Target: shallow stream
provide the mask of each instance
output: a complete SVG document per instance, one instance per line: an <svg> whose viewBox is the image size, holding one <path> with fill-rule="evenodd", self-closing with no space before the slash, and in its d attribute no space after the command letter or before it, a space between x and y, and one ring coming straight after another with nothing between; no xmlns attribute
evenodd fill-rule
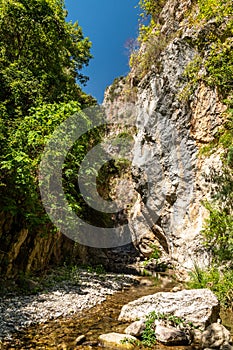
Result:
<svg viewBox="0 0 233 350"><path fill-rule="evenodd" d="M98 344L98 339L99 335L110 332L117 332L122 333L128 324L117 321L122 306L125 304L142 296L152 294L161 291L170 291L176 284L166 277L160 277L159 281L155 284L152 279L140 278L140 284L130 287L128 290L116 293L112 296L108 296L106 301L103 303L81 313L68 318L61 318L31 327L15 335L13 340L5 343L1 349L7 350L14 349L44 349L48 350L53 349L71 350L78 349L88 350L92 349L95 350L104 348ZM192 348L189 346L185 346L167 347L160 344L153 347L154 350L187 350ZM233 313L224 313L224 321L227 326L233 325ZM85 342L81 345L76 345L76 339L81 335L85 335ZM140 348L135 346L135 349L147 349L145 348ZM233 326L231 331L233 332Z"/></svg>

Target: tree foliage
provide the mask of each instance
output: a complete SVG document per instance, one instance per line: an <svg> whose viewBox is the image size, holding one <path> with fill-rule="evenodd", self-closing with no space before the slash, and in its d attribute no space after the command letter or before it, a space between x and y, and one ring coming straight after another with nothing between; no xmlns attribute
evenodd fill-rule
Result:
<svg viewBox="0 0 233 350"><path fill-rule="evenodd" d="M91 44L88 38L84 38L81 27L76 23L74 24L65 22L65 14L62 0L0 0L0 80L1 90L0 94L1 108L7 113L7 117L13 118L24 115L31 107L42 103L65 102L71 99L76 100L81 98L81 90L76 81L85 82L87 78L80 73L83 66L87 65L91 57L90 50Z"/></svg>
<svg viewBox="0 0 233 350"><path fill-rule="evenodd" d="M52 225L47 218L40 200L38 185L38 166L44 148L56 127L66 119L86 106L93 104L95 100L83 92L77 82L84 83L87 79L81 72L82 68L87 65L91 56L90 50L91 46L89 39L84 37L80 26L76 23L66 22L66 13L63 0L0 0L0 145L1 149L0 164L0 198L1 210L15 216L21 227L33 228L33 233L42 228L41 224L45 224L44 231L52 229ZM90 143L88 136L82 140L82 145L78 145L74 151L77 165ZM75 169L73 165L66 163L67 167L71 168L70 172Z"/></svg>
<svg viewBox="0 0 233 350"><path fill-rule="evenodd" d="M156 17L160 14L161 10L163 7L165 3L165 0L139 0L139 5L143 11L141 14L141 17L151 16L153 20L155 20L156 22L157 18Z"/></svg>
<svg viewBox="0 0 233 350"><path fill-rule="evenodd" d="M1 206L5 211L9 212L13 215L20 215L21 219L26 225L33 226L47 221L43 208L40 202L40 198L38 186L38 167L44 147L56 127L60 125L64 120L80 110L80 104L74 101L66 103L56 103L44 105L31 109L29 115L25 117L9 136L7 144L7 152L1 162L1 176L0 180L1 198ZM85 146L79 149L79 160L85 151ZM86 148L89 142L86 141Z"/></svg>

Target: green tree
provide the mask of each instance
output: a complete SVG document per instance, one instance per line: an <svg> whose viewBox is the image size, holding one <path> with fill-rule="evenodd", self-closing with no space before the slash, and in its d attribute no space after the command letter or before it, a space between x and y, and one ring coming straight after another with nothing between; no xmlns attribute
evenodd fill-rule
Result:
<svg viewBox="0 0 233 350"><path fill-rule="evenodd" d="M88 79L81 72L82 68L89 63L91 43L88 38L84 38L81 27L76 23L66 22L66 13L63 0L0 0L0 145L1 150L0 161L0 207L8 221L7 226L9 230L0 236L0 246L5 255L0 256L1 270L2 266L7 266L7 256L17 238L17 232L26 227L29 231L27 239L31 244L38 233L48 234L54 231L54 227L46 215L41 202L38 185L38 166L44 148L56 127L66 119L83 108L96 103L92 97L84 93L78 83L84 84ZM75 172L90 142L88 136L83 138L74 150L75 165L66 163L70 174ZM78 191L73 190L75 199L71 196L71 206L77 211L82 208L74 201L78 196ZM88 117L81 113L80 122L90 122ZM66 188L72 185L64 183ZM27 256L27 250L22 254Z"/></svg>
<svg viewBox="0 0 233 350"><path fill-rule="evenodd" d="M81 27L76 23L74 24L65 22L66 14L62 0L0 0L0 80L1 90L0 95L1 109L6 112L7 118L15 118L26 114L31 107L42 103L65 102L69 100L78 100L82 103L85 97L76 81L84 84L88 77L83 76L80 72L83 66L87 65L91 56L90 52L91 44L88 38L84 38Z"/></svg>
<svg viewBox="0 0 233 350"><path fill-rule="evenodd" d="M32 108L29 115L25 117L14 131L9 135L7 145L7 153L1 163L1 181L0 185L1 191L1 206L4 210L14 215L16 214L20 216L25 225L34 226L39 223L41 224L46 221L43 208L40 202L40 197L38 187L38 167L44 147L55 129L66 119L76 113L81 111L79 102L71 101L67 103L61 103L45 104L40 107ZM80 142L82 143L77 145L73 156L77 164L79 165L87 150L89 143L88 135ZM71 162L67 165L70 173L78 173ZM88 119L83 113L79 113L80 122L82 123Z"/></svg>

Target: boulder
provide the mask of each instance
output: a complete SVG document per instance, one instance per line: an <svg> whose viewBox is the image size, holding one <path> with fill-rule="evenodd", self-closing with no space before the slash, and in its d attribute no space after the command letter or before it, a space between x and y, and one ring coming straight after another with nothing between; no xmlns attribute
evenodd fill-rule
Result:
<svg viewBox="0 0 233 350"><path fill-rule="evenodd" d="M119 318L120 321L134 321L144 319L147 315L153 311L163 314L172 315L182 318L188 322L192 322L194 326L198 326L202 329L204 329L209 325L217 321L219 317L220 306L217 297L208 289L197 289L193 290L184 290L176 292L161 292L142 297L123 306L120 313Z"/></svg>
<svg viewBox="0 0 233 350"><path fill-rule="evenodd" d="M131 324L126 328L124 332L127 334L129 334L133 336L138 337L142 334L146 327L145 322L146 321L141 320L140 321L136 321Z"/></svg>
<svg viewBox="0 0 233 350"><path fill-rule="evenodd" d="M184 345L189 343L189 340L185 332L174 327L168 327L161 325L157 325L155 329L155 333L156 339L160 342L165 344L166 345Z"/></svg>
<svg viewBox="0 0 233 350"><path fill-rule="evenodd" d="M230 344L226 342L220 347L220 350L233 350L233 346Z"/></svg>
<svg viewBox="0 0 233 350"><path fill-rule="evenodd" d="M227 349L230 342L232 341L230 332L222 325L218 323L213 323L202 333L201 342L202 347L203 349L207 348L218 349L223 348Z"/></svg>
<svg viewBox="0 0 233 350"><path fill-rule="evenodd" d="M134 349L135 347L134 341L135 343L137 340L136 338L128 334L110 333L107 334L104 334L99 336L99 340L102 346L105 347L111 347L117 349ZM126 341L129 340L128 342Z"/></svg>

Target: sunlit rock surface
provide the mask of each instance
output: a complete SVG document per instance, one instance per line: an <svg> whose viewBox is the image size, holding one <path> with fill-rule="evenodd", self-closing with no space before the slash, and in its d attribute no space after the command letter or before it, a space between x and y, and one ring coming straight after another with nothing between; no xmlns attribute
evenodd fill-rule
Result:
<svg viewBox="0 0 233 350"><path fill-rule="evenodd" d="M191 268L196 264L201 267L209 266L211 258L202 243L203 239L201 231L208 214L202 203L210 198L211 184L211 170L221 169L221 154L200 156L199 152L201 147L212 140L222 122L222 115L226 108L221 102L217 90L201 83L186 97L184 91L186 82L183 75L188 64L194 60L196 56L194 41L207 30L214 23L207 23L204 28L194 29L188 22L187 11L192 4L189 0L180 2L175 0L168 0L165 5L160 15L161 31L166 37L167 43L155 59L148 73L138 79L137 74L137 66L133 65L127 78L121 78L106 90L104 105L109 120L124 126L135 124L137 130L134 134L134 144L131 155L132 165L132 173L131 180L138 194L133 206L129 215L129 224L134 244L142 255L146 257L150 255L151 245L156 244L167 254L185 268Z"/></svg>
<svg viewBox="0 0 233 350"><path fill-rule="evenodd" d="M99 340L101 344L105 347L112 347L115 349L134 349L135 347L136 346L132 343L129 342L137 341L138 340L134 337L128 334L110 333L107 334L104 334L99 337Z"/></svg>
<svg viewBox="0 0 233 350"><path fill-rule="evenodd" d="M159 314L172 315L179 317L189 322L191 322L196 326L202 327L203 329L208 325L218 320L220 308L219 303L215 295L208 289L202 289L200 290L185 290L177 292L161 292L151 295L143 297L129 303L122 307L121 312L119 316L119 320L124 321L135 321L139 319L145 319L146 316L153 311Z"/></svg>

